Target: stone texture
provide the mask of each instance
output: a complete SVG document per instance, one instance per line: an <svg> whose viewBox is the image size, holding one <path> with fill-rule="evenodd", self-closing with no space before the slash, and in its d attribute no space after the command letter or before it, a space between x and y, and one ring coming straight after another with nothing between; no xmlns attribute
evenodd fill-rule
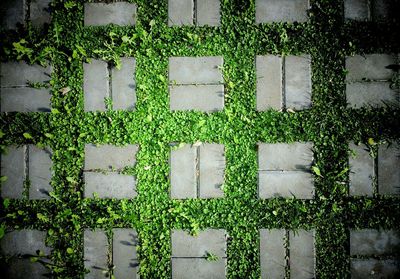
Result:
<svg viewBox="0 0 400 279"><path fill-rule="evenodd" d="M122 57L121 60L122 66L120 70L118 70L115 68L112 69L112 83L111 81L112 89L112 93L113 109L118 110L133 110L135 106L136 102L136 90L135 73L135 69L136 63L135 58L127 57Z"/></svg>
<svg viewBox="0 0 400 279"><path fill-rule="evenodd" d="M136 162L136 154L138 150L138 145L117 146L109 145L101 145L97 146L93 144L85 144L85 163L84 170L88 171L89 170L100 169L104 170L117 169L121 169L128 166L134 166Z"/></svg>
<svg viewBox="0 0 400 279"><path fill-rule="evenodd" d="M195 163L197 156L197 148L186 145L178 149L171 151L170 167L171 191L171 198L179 199L190 198L197 198L197 190L196 167Z"/></svg>
<svg viewBox="0 0 400 279"><path fill-rule="evenodd" d="M192 278L200 279L222 279L226 278L225 274L226 264L226 259L219 259L215 261L208 261L203 258L172 258L172 279L194 279Z"/></svg>
<svg viewBox="0 0 400 279"><path fill-rule="evenodd" d="M284 22L303 22L307 21L307 10L309 7L309 0L256 0L256 23Z"/></svg>
<svg viewBox="0 0 400 279"><path fill-rule="evenodd" d="M84 26L98 26L110 24L114 24L122 26L129 25L135 25L136 21L137 6L135 4L124 2L116 2L107 4L103 3L85 3L84 8Z"/></svg>
<svg viewBox="0 0 400 279"><path fill-rule="evenodd" d="M51 251L50 248L45 245L46 232L37 230L23 229L24 230L19 230L8 232L4 236L0 241L0 245L2 254L7 255L36 255L36 250L42 251L45 255L49 255Z"/></svg>
<svg viewBox="0 0 400 279"><path fill-rule="evenodd" d="M350 255L363 255L370 256L388 254L392 254L396 252L400 247L400 233L394 230L380 231L372 229L364 229L360 230L350 230Z"/></svg>
<svg viewBox="0 0 400 279"><path fill-rule="evenodd" d="M196 19L198 21L196 22L197 26L202 26L206 25L213 26L220 26L220 0L200 0L202 1L197 1L197 5L196 9L197 15Z"/></svg>
<svg viewBox="0 0 400 279"><path fill-rule="evenodd" d="M46 89L22 88L1 88L1 112L51 112L51 99L50 90Z"/></svg>
<svg viewBox="0 0 400 279"><path fill-rule="evenodd" d="M200 146L200 151L199 158L200 164L199 168L200 174L200 185L199 198L210 198L223 197L224 193L221 188L221 187L224 182L225 158L224 155L224 145L220 144L204 144Z"/></svg>
<svg viewBox="0 0 400 279"><path fill-rule="evenodd" d="M112 247L113 251L113 265L115 266L114 273L115 278L130 278L132 279L139 278L138 273L138 262L136 250L136 247L138 243L138 236L135 230L122 228L123 229L113 229L113 243Z"/></svg>
<svg viewBox="0 0 400 279"><path fill-rule="evenodd" d="M344 5L345 19L358 20L367 20L369 19L369 15L368 0L344 0Z"/></svg>
<svg viewBox="0 0 400 279"><path fill-rule="evenodd" d="M386 105L392 105L398 102L399 93L394 90L390 89L390 82L357 82L357 83L346 84L346 92L347 102L349 103L349 107L357 109L364 106L381 107Z"/></svg>
<svg viewBox="0 0 400 279"><path fill-rule="evenodd" d="M175 83L180 85L183 84L214 84L223 82L222 71L218 68L223 65L223 60L222 56L212 56L208 57L169 57L169 81L173 84Z"/></svg>
<svg viewBox="0 0 400 279"><path fill-rule="evenodd" d="M304 109L311 107L311 59L309 55L304 55L300 56L289 56L285 57L285 89L286 107L299 110Z"/></svg>
<svg viewBox="0 0 400 279"><path fill-rule="evenodd" d="M350 150L354 151L356 156L350 155L349 159L350 173L349 177L350 181L349 194L355 196L372 196L373 192L372 181L373 176L374 178L374 164L373 160L365 146L363 145L358 146L352 143L350 145Z"/></svg>
<svg viewBox="0 0 400 279"><path fill-rule="evenodd" d="M257 85L257 98L256 102L258 111L262 111L266 110L270 108L278 110L282 108L283 101L282 98L282 57L278 56L270 55L264 56L256 56Z"/></svg>
<svg viewBox="0 0 400 279"><path fill-rule="evenodd" d="M263 199L273 198L280 197L294 197L298 199L312 199L314 195L314 188L313 177L311 173L299 171L259 171L259 197Z"/></svg>
<svg viewBox="0 0 400 279"><path fill-rule="evenodd" d="M89 269L89 273L85 275L85 278L91 279L108 278L102 271L104 270L108 270L108 246L107 237L104 231L100 230L93 231L85 228L84 233L84 263L85 269Z"/></svg>
<svg viewBox="0 0 400 279"><path fill-rule="evenodd" d="M33 145L29 145L28 151L29 151L28 159L30 187L29 188L29 199L50 199L49 193L53 190L50 184L52 175L52 170L51 172L52 164L52 159L51 161L52 154L52 150L48 147L41 149Z"/></svg>
<svg viewBox="0 0 400 279"><path fill-rule="evenodd" d="M11 62L1 63L0 71L1 79L1 88L12 87L16 87L27 86L27 81L35 82L48 83L51 79L51 66L43 67L37 64L29 65L23 61L17 62Z"/></svg>
<svg viewBox="0 0 400 279"><path fill-rule="evenodd" d="M400 193L400 148L398 144L389 145L383 145L379 146L378 155L378 183L379 193L385 195L399 195Z"/></svg>
<svg viewBox="0 0 400 279"><path fill-rule="evenodd" d="M1 27L5 29L15 29L17 28L17 24L21 24L25 25L25 20L26 8L27 8L25 0L2 0L0 3L0 11Z"/></svg>
<svg viewBox="0 0 400 279"><path fill-rule="evenodd" d="M265 279L268 278L285 278L285 268L286 264L285 255L286 257L285 245L286 231L283 229L273 229L269 230L265 229L260 229L260 256L261 278Z"/></svg>
<svg viewBox="0 0 400 279"><path fill-rule="evenodd" d="M6 153L1 155L1 176L6 176L7 180L1 183L1 196L4 198L21 199L23 194L25 175L25 170L26 166L25 159L26 146L19 147L11 146L7 148Z"/></svg>
<svg viewBox="0 0 400 279"><path fill-rule="evenodd" d="M133 198L137 195L136 188L136 181L134 177L129 175L125 175L116 173L109 173L105 174L98 172L84 172L85 188L84 198L92 198L94 193L97 193L99 198L117 198L115 199Z"/></svg>
<svg viewBox="0 0 400 279"><path fill-rule="evenodd" d="M27 274L29 274L29 279L44 279L49 278L50 270L46 269L41 263L37 262L31 262L30 259L13 259L7 266L6 270L2 270L4 278L13 279L26 279Z"/></svg>
<svg viewBox="0 0 400 279"><path fill-rule="evenodd" d="M289 233L289 247L290 253L289 262L291 278L294 279L302 279L315 278L315 260L314 237L314 231L299 230L295 232L291 231Z"/></svg>
<svg viewBox="0 0 400 279"><path fill-rule="evenodd" d="M109 75L107 63L104 61L92 59L90 64L86 63L83 64L84 78L84 111L105 111L106 109L104 99L110 97L109 90Z"/></svg>
<svg viewBox="0 0 400 279"><path fill-rule="evenodd" d="M350 269L351 273L351 278L354 279L377 278L397 278L400 272L400 267L399 269L400 262L397 260L387 260L365 259L351 259L351 265Z"/></svg>
<svg viewBox="0 0 400 279"><path fill-rule="evenodd" d="M363 79L378 80L388 80L392 78L394 72L386 67L390 65L396 64L396 59L394 55L388 54L370 54L363 56L357 55L350 57L346 57L346 69L348 73L346 77L347 81L362 81Z"/></svg>
<svg viewBox="0 0 400 279"><path fill-rule="evenodd" d="M47 23L50 23L51 19L50 10L49 6L51 2L51 0L33 0L35 1L31 1L30 8L30 19L33 25L33 26L40 27Z"/></svg>
<svg viewBox="0 0 400 279"><path fill-rule="evenodd" d="M222 110L224 107L224 85L182 85L180 86L170 86L170 109L175 111L176 110L194 110L198 111L209 112L209 113Z"/></svg>
<svg viewBox="0 0 400 279"><path fill-rule="evenodd" d="M298 142L294 143L277 143L273 144L259 143L258 154L259 170L293 170L295 171L300 170L308 170L311 166L313 159L313 155L312 148L313 146L311 142Z"/></svg>
<svg viewBox="0 0 400 279"><path fill-rule="evenodd" d="M205 229L207 230L200 231L197 236L192 236L186 232L182 230L173 230L171 235L172 243L172 257L206 257L207 253L211 253L219 257L226 257L226 241L225 230L217 229Z"/></svg>
<svg viewBox="0 0 400 279"><path fill-rule="evenodd" d="M174 26L193 25L193 21L194 1L192 0L168 0L168 25L170 26Z"/></svg>

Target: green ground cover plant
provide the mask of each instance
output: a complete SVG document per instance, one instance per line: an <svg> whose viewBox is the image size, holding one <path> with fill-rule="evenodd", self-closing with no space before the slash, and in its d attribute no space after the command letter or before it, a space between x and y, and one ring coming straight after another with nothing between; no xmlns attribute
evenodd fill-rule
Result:
<svg viewBox="0 0 400 279"><path fill-rule="evenodd" d="M77 278L84 275L83 250L83 228L102 228L109 231L116 227L134 227L139 233L140 278L170 278L171 230L181 228L195 233L203 228L225 228L228 233L228 255L227 278L259 278L259 228L316 229L316 277L321 278L349 278L349 228L377 228L400 229L400 198L376 196L372 198L348 197L349 162L349 141L366 143L373 153L379 143L399 141L400 107L366 108L356 110L346 108L344 58L353 54L400 52L400 25L398 21L361 22L344 22L343 17L343 2L338 0L313 0L307 23L255 24L255 1L221 0L221 27L167 27L167 0L136 0L139 9L135 27L83 27L83 1L52 1L52 23L39 31L30 25L24 30L1 33L1 61L24 60L30 63L52 64L52 113L7 113L0 116L2 151L9 145L33 144L50 146L54 152L51 200L45 201L3 199L1 203L1 229L33 228L48 231L48 243L53 249L50 268L58 278ZM266 200L257 199L257 143L293 142L311 140L314 144L315 199L309 200L277 198ZM255 56L266 54L286 55L308 53L312 56L312 108L304 111L256 111L255 94L256 87ZM168 56L208 56L219 55L224 56L225 106L223 111L211 114L196 112L170 112L169 107L168 82ZM200 142L224 143L226 160L224 199L200 199L172 200L169 195L169 156L172 144ZM140 144L136 166L126 171L136 175L138 197L127 200L103 199L83 199L83 168L85 143ZM93 58L101 58L117 66L124 55L136 58L137 102L135 112L113 111L83 113L83 63Z"/></svg>

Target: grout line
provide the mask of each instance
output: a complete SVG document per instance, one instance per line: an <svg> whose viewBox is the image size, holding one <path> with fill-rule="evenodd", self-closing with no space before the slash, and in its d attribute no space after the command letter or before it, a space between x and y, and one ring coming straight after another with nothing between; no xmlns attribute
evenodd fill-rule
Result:
<svg viewBox="0 0 400 279"><path fill-rule="evenodd" d="M290 278L290 260L289 262L290 256L290 243L289 234L289 230L285 230L285 244L284 242L285 248L285 278Z"/></svg>
<svg viewBox="0 0 400 279"><path fill-rule="evenodd" d="M367 14L368 12L367 17L368 21L373 21L373 17L372 8L373 3L372 0L367 0Z"/></svg>
<svg viewBox="0 0 400 279"><path fill-rule="evenodd" d="M286 91L285 84L285 68L286 70L285 64L286 60L284 56L282 56L282 63L281 70L282 78L282 82L281 99L282 97L281 104L281 109L284 110L286 109L286 99L285 95Z"/></svg>
<svg viewBox="0 0 400 279"><path fill-rule="evenodd" d="M197 0L193 0L193 25L196 26L197 24Z"/></svg>
<svg viewBox="0 0 400 279"><path fill-rule="evenodd" d="M24 176L23 193L23 198L25 198L29 199L29 190L30 186L29 173L29 144L25 144L27 145L24 145L25 150L24 151L25 170Z"/></svg>
<svg viewBox="0 0 400 279"><path fill-rule="evenodd" d="M196 149L196 158L195 163L196 181L196 197L199 198L200 198L200 146L197 146Z"/></svg>
<svg viewBox="0 0 400 279"><path fill-rule="evenodd" d="M109 96L108 96L111 101L111 104L113 100L112 87L112 67L110 63L107 64L108 76L109 93ZM113 105L112 104L111 109L113 109Z"/></svg>

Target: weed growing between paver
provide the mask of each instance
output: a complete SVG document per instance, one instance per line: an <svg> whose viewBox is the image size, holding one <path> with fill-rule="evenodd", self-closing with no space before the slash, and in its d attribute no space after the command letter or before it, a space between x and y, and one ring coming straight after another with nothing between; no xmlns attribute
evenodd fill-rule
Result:
<svg viewBox="0 0 400 279"><path fill-rule="evenodd" d="M1 60L21 59L32 62L52 61L52 112L47 114L35 113L13 113L1 115L1 149L12 144L40 144L50 146L54 152L53 190L50 201L2 200L2 228L34 228L48 231L48 242L53 248L51 269L59 278L76 278L84 273L83 254L83 228L102 228L110 231L116 227L135 227L139 234L140 273L143 278L170 278L171 230L181 228L195 232L205 228L224 228L229 233L227 278L259 278L259 228L316 229L316 276L322 278L349 278L349 246L348 227L400 229L400 208L398 198L379 197L367 198L348 197L348 141L365 142L373 151L378 143L399 140L399 108L363 109L357 111L346 109L344 59L346 55L379 52L400 52L399 22L357 23L343 23L342 1L314 0L308 23L255 25L255 1L221 0L222 27L167 27L167 1L153 1L138 0L138 21L135 27L83 27L83 1L57 1L52 2L53 22L44 31L32 30L2 34ZM290 142L313 141L315 154L315 199L305 201L281 198L265 200L257 199L257 142ZM279 55L309 53L312 58L312 109L300 112L255 111L255 55L272 54ZM226 153L225 198L205 200L170 200L169 165L170 143L194 143L198 141L224 144ZM168 56L203 56L220 55L224 57L225 110L211 114L196 112L169 112L168 79ZM138 196L132 200L83 199L83 167L85 143L140 144L136 165L130 172L136 175ZM83 113L83 63L90 58L101 58L117 65L121 56L136 57L137 104L134 112Z"/></svg>

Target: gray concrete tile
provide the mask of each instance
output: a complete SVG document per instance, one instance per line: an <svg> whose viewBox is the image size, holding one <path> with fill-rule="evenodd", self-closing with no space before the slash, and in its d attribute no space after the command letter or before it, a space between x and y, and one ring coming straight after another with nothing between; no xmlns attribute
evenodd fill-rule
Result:
<svg viewBox="0 0 400 279"><path fill-rule="evenodd" d="M174 26L193 25L194 4L194 0L168 0L168 25L170 26Z"/></svg>
<svg viewBox="0 0 400 279"><path fill-rule="evenodd" d="M289 262L291 278L294 279L302 279L315 278L315 258L314 237L315 233L314 230L308 231L302 229L295 232L289 230L289 247L290 253Z"/></svg>
<svg viewBox="0 0 400 279"><path fill-rule="evenodd" d="M310 169L313 159L313 154L312 150L313 144L310 142L297 142L293 143L275 143L273 144L259 143L258 152L258 161L260 170L306 170Z"/></svg>
<svg viewBox="0 0 400 279"><path fill-rule="evenodd" d="M400 263L398 260L391 260L363 259L350 259L350 266L351 278L354 279L377 278L397 278L400 271L399 267Z"/></svg>
<svg viewBox="0 0 400 279"><path fill-rule="evenodd" d="M1 102L1 112L51 112L51 97L50 90L46 89L24 88L0 88Z"/></svg>
<svg viewBox="0 0 400 279"><path fill-rule="evenodd" d="M114 24L122 26L131 26L136 24L137 10L136 4L125 2L115 2L111 3L84 3L84 26L100 26L110 24Z"/></svg>
<svg viewBox="0 0 400 279"><path fill-rule="evenodd" d="M307 10L309 7L309 0L256 0L256 23L286 22L304 22L308 20L307 14Z"/></svg>
<svg viewBox="0 0 400 279"><path fill-rule="evenodd" d="M117 170L129 166L134 166L136 162L136 154L138 151L138 145L115 146L106 144L97 146L93 144L85 144L85 163L84 170L92 170L97 169L108 170L113 169Z"/></svg>
<svg viewBox="0 0 400 279"><path fill-rule="evenodd" d="M85 269L89 269L89 273L84 275L86 279L92 279L107 278L106 274L102 272L108 269L108 247L107 236L103 230L99 230L93 231L89 229L84 229L84 263Z"/></svg>
<svg viewBox="0 0 400 279"><path fill-rule="evenodd" d="M32 82L36 82L47 83L51 80L51 66L43 67L37 64L30 65L23 61L17 62L9 62L1 63L0 71L1 79L1 88L20 86L27 86L28 81Z"/></svg>
<svg viewBox="0 0 400 279"><path fill-rule="evenodd" d="M92 59L90 63L83 63L84 79L84 108L85 112L90 111L106 111L105 101L104 99L110 97L109 90L109 75L107 63L104 61Z"/></svg>
<svg viewBox="0 0 400 279"><path fill-rule="evenodd" d="M224 85L182 85L180 86L170 86L170 109L174 111L177 110L193 110L211 113L222 110L224 107Z"/></svg>
<svg viewBox="0 0 400 279"><path fill-rule="evenodd" d="M105 174L97 172L84 172L85 187L84 196L86 198L93 198L93 194L97 193L99 198L104 198L129 199L133 198L137 196L136 187L136 179L132 176L115 173L109 173Z"/></svg>
<svg viewBox="0 0 400 279"><path fill-rule="evenodd" d="M298 199L312 199L314 196L314 185L313 178L312 174L308 172L298 171L260 171L258 180L259 186L259 198L264 199L282 197L294 197Z"/></svg>
<svg viewBox="0 0 400 279"><path fill-rule="evenodd" d="M279 111L282 107L283 102L282 97L282 57L278 56L270 55L265 56L256 56L257 85L257 98L256 96L257 110L259 111L263 111L271 108Z"/></svg>
<svg viewBox="0 0 400 279"><path fill-rule="evenodd" d="M399 231L389 230L360 229L362 230L350 230L350 255L362 255L371 256L396 253L400 247L400 235Z"/></svg>
<svg viewBox="0 0 400 279"><path fill-rule="evenodd" d="M383 145L379 146L378 155L378 185L379 193L383 195L400 195L400 148L398 144L394 143L393 145Z"/></svg>
<svg viewBox="0 0 400 279"><path fill-rule="evenodd" d="M286 107L298 110L306 109L311 107L311 59L309 55L303 55L299 56L289 56L285 57L285 91Z"/></svg>
<svg viewBox="0 0 400 279"><path fill-rule="evenodd" d="M286 262L285 258L286 252L285 245L286 231L283 229L260 229L260 258L261 278L265 279L268 278L285 278L285 270Z"/></svg>
<svg viewBox="0 0 400 279"><path fill-rule="evenodd" d="M41 263L37 262L31 262L30 259L16 259L12 259L10 263L7 265L6 270L2 270L3 278L12 279L26 279L29 273L29 279L48 279L51 271L44 267Z"/></svg>
<svg viewBox="0 0 400 279"><path fill-rule="evenodd" d="M1 155L1 176L6 176L7 180L1 183L1 195L3 198L20 199L22 198L24 188L25 172L26 165L25 158L26 146L16 147L18 146L11 146L6 149L6 153Z"/></svg>
<svg viewBox="0 0 400 279"><path fill-rule="evenodd" d="M197 179L196 168L197 152L196 148L191 146L187 144L184 146L175 150L171 150L170 165L171 194L171 198L178 199L193 198L197 198Z"/></svg>
<svg viewBox="0 0 400 279"><path fill-rule="evenodd" d="M221 187L224 182L225 161L224 152L224 145L220 144L216 144L204 144L200 146L200 151L199 158L200 164L199 168L200 172L200 189L199 193L201 198L214 198L223 197L224 193Z"/></svg>
<svg viewBox="0 0 400 279"><path fill-rule="evenodd" d="M134 110L136 102L136 90L135 71L136 63L135 58L129 57L122 57L121 60L122 66L120 70L118 70L115 68L112 69L112 83L111 81L112 88L112 92L113 110Z"/></svg>
<svg viewBox="0 0 400 279"><path fill-rule="evenodd" d="M385 68L390 65L396 64L396 57L391 54L368 54L364 56L358 55L346 57L346 69L348 72L346 79L348 81L362 81L363 79L378 80L386 80L391 79L394 73L392 70Z"/></svg>
<svg viewBox="0 0 400 279"><path fill-rule="evenodd" d="M220 26L220 0L200 0L202 1L197 1L197 11L196 9L197 15L197 26L202 26L206 25L211 26Z"/></svg>
<svg viewBox="0 0 400 279"><path fill-rule="evenodd" d="M46 255L50 255L51 249L45 245L46 232L37 230L25 229L17 230L5 233L4 237L0 241L0 245L2 254L11 256L14 255L36 255L36 250L42 251Z"/></svg>
<svg viewBox="0 0 400 279"><path fill-rule="evenodd" d="M358 20L358 21L367 20L369 19L369 15L368 0L344 0L344 9L345 19Z"/></svg>
<svg viewBox="0 0 400 279"><path fill-rule="evenodd" d="M355 156L350 155L349 161L350 171L350 176L349 174L350 182L349 191L350 195L355 196L373 196L373 191L372 180L374 176L374 164L373 159L370 155L368 150L366 150L366 146L362 145L358 146L351 142L350 146L350 150L355 151Z"/></svg>
<svg viewBox="0 0 400 279"><path fill-rule="evenodd" d="M137 257L136 247L138 243L138 236L136 230L124 228L119 228L117 229L113 229L113 243L112 247L113 251L113 264L115 267L114 272L114 276L119 279L127 278L134 279L139 278L138 274L139 264Z"/></svg>
<svg viewBox="0 0 400 279"><path fill-rule="evenodd" d="M349 107L357 109L366 106L371 106L375 108L382 107L386 104L390 106L400 103L398 102L399 93L394 90L390 89L390 82L357 82L355 83L346 84L346 96Z"/></svg>
<svg viewBox="0 0 400 279"><path fill-rule="evenodd" d="M4 28L4 29L15 30L17 27L17 23L25 25L25 16L27 11L27 7L26 0L2 0L0 3L0 14L1 24L0 26Z"/></svg>
<svg viewBox="0 0 400 279"><path fill-rule="evenodd" d="M42 27L45 23L50 23L51 19L50 8L49 6L51 2L51 0L34 0L36 1L31 1L30 6L30 19L34 27Z"/></svg>
<svg viewBox="0 0 400 279"><path fill-rule="evenodd" d="M175 279L211 279L222 279L226 278L225 274L226 266L226 259L219 258L218 260L214 261L208 261L203 258L172 258L172 278Z"/></svg>
<svg viewBox="0 0 400 279"><path fill-rule="evenodd" d="M172 244L172 257L206 257L207 253L211 253L219 257L226 257L226 234L225 230L219 229L205 229L207 230L200 231L197 236L193 236L185 231L181 230L172 230L171 236Z"/></svg>
<svg viewBox="0 0 400 279"><path fill-rule="evenodd" d="M28 150L29 154L28 156L29 178L30 182L29 193L29 198L33 200L40 199L50 199L49 193L53 190L50 184L52 175L52 151L48 146L43 149L39 148L34 145L29 145Z"/></svg>

